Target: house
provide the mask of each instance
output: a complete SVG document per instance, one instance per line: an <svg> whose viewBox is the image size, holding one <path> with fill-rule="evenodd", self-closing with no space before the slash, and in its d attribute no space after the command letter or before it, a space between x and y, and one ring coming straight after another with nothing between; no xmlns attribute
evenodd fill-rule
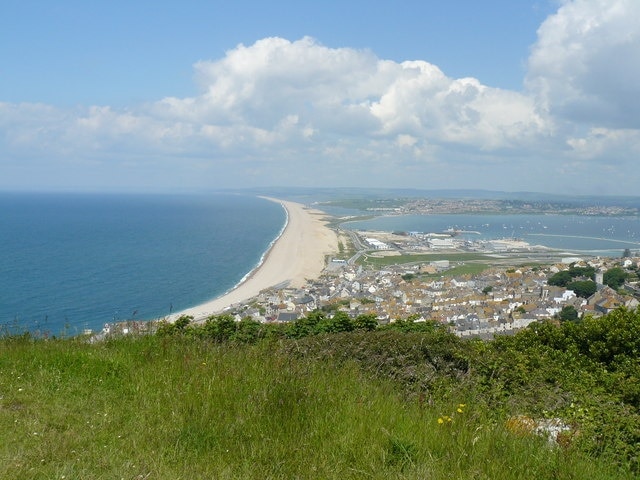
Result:
<svg viewBox="0 0 640 480"><path fill-rule="evenodd" d="M280 312L279 312L277 317L275 322L284 323L296 321L299 317L299 314L296 312L287 312L282 311Z"/></svg>

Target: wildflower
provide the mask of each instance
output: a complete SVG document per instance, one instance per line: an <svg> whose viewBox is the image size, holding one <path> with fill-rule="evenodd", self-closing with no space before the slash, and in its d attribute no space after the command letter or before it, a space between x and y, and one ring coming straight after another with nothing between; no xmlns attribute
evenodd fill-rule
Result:
<svg viewBox="0 0 640 480"><path fill-rule="evenodd" d="M449 416L445 415L443 416L438 418L438 424L442 425L443 424L452 422L452 418Z"/></svg>

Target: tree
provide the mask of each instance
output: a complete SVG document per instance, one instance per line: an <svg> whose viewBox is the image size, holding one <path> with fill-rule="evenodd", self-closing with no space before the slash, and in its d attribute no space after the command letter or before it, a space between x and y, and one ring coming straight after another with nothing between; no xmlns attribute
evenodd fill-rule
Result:
<svg viewBox="0 0 640 480"><path fill-rule="evenodd" d="M160 322L156 333L160 336L168 336L185 333L187 327L191 322L194 317L186 315L181 315L176 321L172 323L167 321Z"/></svg>
<svg viewBox="0 0 640 480"><path fill-rule="evenodd" d="M587 298L594 294L597 290L597 286L595 282L591 280L586 280L584 281L574 281L568 284L567 284L566 288L570 290L574 291L577 296L583 298Z"/></svg>
<svg viewBox="0 0 640 480"><path fill-rule="evenodd" d="M357 316L354 322L354 328L362 330L371 331L376 329L378 325L377 316L372 313L368 314L362 314Z"/></svg>
<svg viewBox="0 0 640 480"><path fill-rule="evenodd" d="M217 316L213 315L208 318L207 319L203 328L205 336L217 342L223 342L231 340L235 335L237 328L237 323L232 316L227 314Z"/></svg>
<svg viewBox="0 0 640 480"><path fill-rule="evenodd" d="M572 278L581 277L594 280L595 276L595 268L590 266L585 267L581 267L572 265L568 271Z"/></svg>
<svg viewBox="0 0 640 480"><path fill-rule="evenodd" d="M574 321L578 319L578 313L574 306L570 305L568 305L563 307L559 315L559 318L563 321Z"/></svg>
<svg viewBox="0 0 640 480"><path fill-rule="evenodd" d="M176 330L180 331L184 331L185 328L190 324L193 319L193 317L188 315L181 315L175 322L175 326Z"/></svg>
<svg viewBox="0 0 640 480"><path fill-rule="evenodd" d="M260 338L262 333L261 328L261 324L250 317L244 317L241 321L237 323L236 330L232 338L236 341L244 343L254 343Z"/></svg>
<svg viewBox="0 0 640 480"><path fill-rule="evenodd" d="M607 368L613 370L622 368L630 362L637 362L640 349L640 310L630 310L623 308L619 308L600 318L587 317L582 323L580 329L573 332L576 342L581 352L588 357L601 363Z"/></svg>
<svg viewBox="0 0 640 480"><path fill-rule="evenodd" d="M393 322L381 327L382 330L392 330L404 332L423 332L446 331L442 324L436 321L431 320L423 321L417 321L421 318L418 314L413 314L404 319L400 318L397 319Z"/></svg>
<svg viewBox="0 0 640 480"><path fill-rule="evenodd" d="M548 284L555 286L566 287L576 278L580 278L593 280L595 277L595 269L592 267L581 267L572 265L569 269L557 273L548 278Z"/></svg>
<svg viewBox="0 0 640 480"><path fill-rule="evenodd" d="M569 271L562 271L553 275L549 278L547 282L549 285L556 286L564 287L572 281L572 277Z"/></svg>
<svg viewBox="0 0 640 480"><path fill-rule="evenodd" d="M326 319L326 316L323 311L317 309L311 312L310 312L304 317L297 319L288 330L288 336L295 338L301 338L318 333L321 330L320 325L324 323Z"/></svg>
<svg viewBox="0 0 640 480"><path fill-rule="evenodd" d="M346 332L354 330L354 325L351 319L347 313L343 311L337 311L331 320L331 326L329 331L334 332Z"/></svg>
<svg viewBox="0 0 640 480"><path fill-rule="evenodd" d="M603 276L603 280L604 284L614 289L617 289L623 285L627 277L627 272L623 269L619 267L615 267L606 271Z"/></svg>

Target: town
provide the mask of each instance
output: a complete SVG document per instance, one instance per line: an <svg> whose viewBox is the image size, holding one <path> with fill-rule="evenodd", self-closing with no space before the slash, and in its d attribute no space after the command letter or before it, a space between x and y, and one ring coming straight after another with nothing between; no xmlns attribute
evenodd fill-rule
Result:
<svg viewBox="0 0 640 480"><path fill-rule="evenodd" d="M400 197L396 198L346 199L317 202L322 206L336 206L359 210L366 214L404 215L411 214L467 214L472 213L499 214L567 214L591 216L635 216L640 213L640 209L634 204L625 205L618 202L610 202L601 198L595 199L590 197L582 203L575 200L544 200L538 197L534 200L472 198L412 198Z"/></svg>
<svg viewBox="0 0 640 480"><path fill-rule="evenodd" d="M562 257L561 253L516 240L472 241L459 239L453 234L403 234L383 232L362 232L340 231L341 244L349 242L353 245L349 258L330 258L322 276L301 288L288 288L284 285L265 290L249 301L231 307L224 312L238 319L249 317L260 322L292 322L318 309L328 312L344 311L353 318L363 314L374 314L381 325L405 318L417 322L436 321L446 325L458 336L490 338L496 334L512 333L536 321L555 318L580 318L585 315L600 316L622 306L633 309L640 304L634 281L640 258L590 258ZM593 278L584 280L594 283L594 293L587 296L566 286L555 285L549 280L560 271L594 271ZM606 272L612 269L623 270L625 281L614 288L605 284Z"/></svg>

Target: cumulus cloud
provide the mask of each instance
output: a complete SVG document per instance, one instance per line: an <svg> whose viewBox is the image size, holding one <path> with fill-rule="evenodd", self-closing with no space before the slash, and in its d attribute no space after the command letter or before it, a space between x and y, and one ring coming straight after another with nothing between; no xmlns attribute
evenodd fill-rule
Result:
<svg viewBox="0 0 640 480"><path fill-rule="evenodd" d="M563 185L568 171L585 181L593 164L614 165L609 154L614 151L619 162L628 161L638 153L640 92L640 3L635 0L568 0L541 25L529 59L525 93L485 86L474 78L450 78L435 65L423 60L396 62L379 58L371 51L348 48L330 48L309 37L293 41L281 38L264 38L249 46L239 45L218 59L200 61L194 65L198 94L188 98L168 97L149 104L119 110L100 105L63 110L44 105L0 104L0 149L6 158L73 158L81 162L97 162L122 174L133 163L139 176L153 169L156 181L164 170L167 184L180 172L187 183L217 181L229 185L263 184L394 185L439 188L450 186L504 189L552 189Z"/></svg>
<svg viewBox="0 0 640 480"><path fill-rule="evenodd" d="M538 42L533 46L528 65L527 85L537 96L543 106L555 116L583 124L595 124L610 128L640 128L640 118L637 114L640 108L640 3L636 0L566 0L557 13L549 17L538 30Z"/></svg>
<svg viewBox="0 0 640 480"><path fill-rule="evenodd" d="M492 151L502 149L517 149L530 144L547 129L545 121L536 111L534 102L523 94L488 87L473 78L451 79L436 66L424 61L393 62L376 57L372 52L347 48L328 48L310 37L292 41L280 38L265 38L249 46L239 45L220 59L199 62L194 66L200 94L189 98L164 98L152 104L123 111L105 107L88 107L65 113L45 106L6 106L25 120L10 131L11 148L37 151L45 147L49 155L75 153L87 158L125 152L153 157L159 155L208 159L213 170L233 158L237 177L243 172L281 171L290 177L295 169L327 177L327 166L338 165L353 176L366 164L367 172L380 172L379 184L387 181L389 172L399 177L397 166L416 168L420 165L445 165L443 154L449 149ZM456 161L473 161L473 157L465 154Z"/></svg>
<svg viewBox="0 0 640 480"><path fill-rule="evenodd" d="M219 61L199 62L196 66L197 76L203 92L199 97L185 99L167 98L157 106L165 115L186 121L230 125L247 125L271 132L287 118L296 118L296 126L288 131L290 135L321 140L324 136L334 134L357 136L365 143L374 138L395 138L399 135L413 135L434 143L464 143L488 149L515 144L545 130L544 122L535 111L533 102L521 94L485 87L473 78L449 79L436 66L423 61L397 63L379 59L370 52L345 48L329 49L309 37L293 42L279 38L266 38L248 47L240 45Z"/></svg>
<svg viewBox="0 0 640 480"><path fill-rule="evenodd" d="M531 51L526 82L541 111L547 112L554 121L557 130L554 138L558 146L556 156L560 158L558 165L561 176L573 175L584 180L596 170L608 173L599 177L612 183L610 190L627 188L630 193L634 193L628 173L628 166L635 163L640 152L640 118L637 114L640 108L640 2L633 0L565 0L557 12L546 19L538 31L538 38Z"/></svg>
<svg viewBox="0 0 640 480"><path fill-rule="evenodd" d="M621 129L591 128L585 135L578 137L568 137L567 142L572 149L575 158L585 160L603 159L605 164L622 167L623 165L628 163L635 166L640 155L640 130L634 129Z"/></svg>

